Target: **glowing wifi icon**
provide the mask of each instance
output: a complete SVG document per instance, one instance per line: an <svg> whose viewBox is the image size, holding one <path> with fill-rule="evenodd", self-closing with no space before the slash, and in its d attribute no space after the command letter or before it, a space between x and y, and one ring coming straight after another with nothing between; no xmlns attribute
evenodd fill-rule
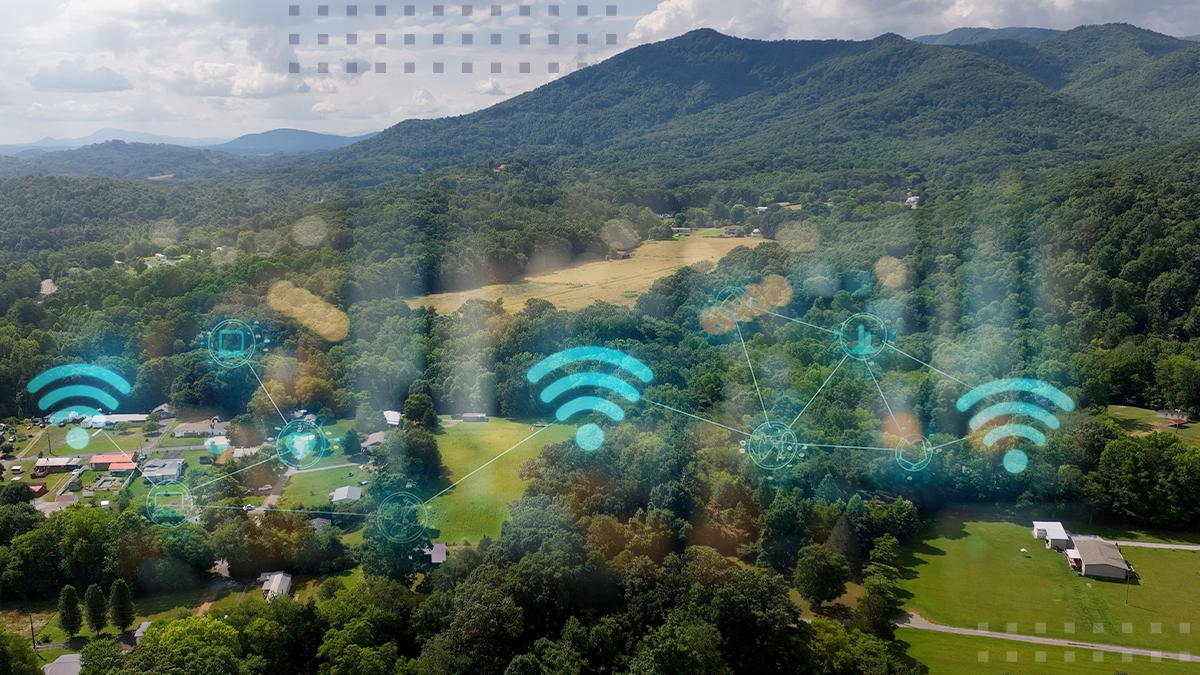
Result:
<svg viewBox="0 0 1200 675"><path fill-rule="evenodd" d="M646 384L654 378L651 370L635 358L615 350L599 347L580 347L561 351L542 360L528 371L527 378L532 383L537 383L555 369L581 361L597 361L610 364L627 371ZM542 390L540 398L544 403L549 403L569 391L582 387L597 387L614 391L630 402L640 401L640 392L627 382L613 375L595 372L584 372L568 375L555 381ZM624 412L618 405L606 399L594 396L581 396L568 401L559 407L556 413L556 420L565 421L577 413L586 411L603 413L614 421L624 420ZM603 431L598 425L588 423L579 428L576 435L577 444L586 451L594 451L602 445L605 437Z"/></svg>
<svg viewBox="0 0 1200 675"><path fill-rule="evenodd" d="M86 384L69 384L47 391L38 401L38 407L44 411L56 410L49 416L49 422L55 424L69 420L82 418L97 424L104 424L103 412L95 406L105 407L110 413L118 409L119 401L106 390ZM35 394L53 384L65 379L88 378L99 380L124 395L130 392L131 386L125 379L107 369L87 364L72 364L52 368L43 372L31 380L26 387L30 394ZM88 433L77 427L68 432L66 442L77 451L88 445ZM96 405L86 405L78 402L81 398ZM56 406L73 400L77 402L60 407Z"/></svg>
<svg viewBox="0 0 1200 675"><path fill-rule="evenodd" d="M1075 405L1071 398L1055 387L1045 382L1026 378L1008 378L983 384L969 392L957 401L956 408L963 413L986 397L1007 392L1025 392L1052 402L1064 411L1072 411ZM972 431L976 431L996 420L1014 415L1029 417L1040 422L1050 429L1057 429L1060 425L1058 419L1047 410L1036 404L1018 401L1005 401L990 405L977 413L968 423ZM1023 437L1038 446L1043 446L1047 440L1044 433L1029 424L1006 422L991 429L983 438L984 445L990 447L1002 439L1012 437ZM1023 451L1015 449L1007 452L1002 463L1010 473L1019 473L1025 469L1028 463L1028 457Z"/></svg>

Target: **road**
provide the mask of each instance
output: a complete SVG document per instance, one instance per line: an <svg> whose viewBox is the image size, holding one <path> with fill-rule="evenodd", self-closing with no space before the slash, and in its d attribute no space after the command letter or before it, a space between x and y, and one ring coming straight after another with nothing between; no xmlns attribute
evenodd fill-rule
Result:
<svg viewBox="0 0 1200 675"><path fill-rule="evenodd" d="M1200 663L1200 655L1183 654L1131 647L1119 646L1045 637L986 631L936 624L915 613L909 613L896 623L898 627L978 637L983 637L1060 647L1125 654L1131 654L1153 658L1158 657L1169 660L1183 661Z"/></svg>
<svg viewBox="0 0 1200 675"><path fill-rule="evenodd" d="M1194 545L1172 544L1144 542L1116 541L1115 543L1121 546L1145 548L1165 549L1189 551L1200 551L1200 545Z"/></svg>

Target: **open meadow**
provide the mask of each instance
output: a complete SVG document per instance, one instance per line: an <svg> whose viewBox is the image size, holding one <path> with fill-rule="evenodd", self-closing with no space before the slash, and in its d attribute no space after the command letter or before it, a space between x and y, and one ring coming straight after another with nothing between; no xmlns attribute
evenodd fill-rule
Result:
<svg viewBox="0 0 1200 675"><path fill-rule="evenodd" d="M1003 521L982 511L949 510L942 511L927 538L908 553L900 585L908 594L905 607L935 623L972 628L987 624L989 630L1171 651L1196 651L1200 620L1200 552L1123 547L1121 551L1140 576L1140 580L1130 585L1081 577L1070 569L1064 555L1045 549L1042 542L1033 538L1030 525Z"/></svg>

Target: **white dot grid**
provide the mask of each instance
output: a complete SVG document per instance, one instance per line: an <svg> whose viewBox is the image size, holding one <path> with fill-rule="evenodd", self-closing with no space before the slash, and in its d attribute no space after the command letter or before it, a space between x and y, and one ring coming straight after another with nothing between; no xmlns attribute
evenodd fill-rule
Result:
<svg viewBox="0 0 1200 675"><path fill-rule="evenodd" d="M350 74L357 74L358 70L357 66L359 65L355 62L347 62L346 65L346 72Z"/></svg>
<svg viewBox="0 0 1200 675"><path fill-rule="evenodd" d="M1071 663L1075 662L1075 651L1065 651L1064 654L1064 662Z"/></svg>
<svg viewBox="0 0 1200 675"><path fill-rule="evenodd" d="M984 663L988 662L989 657L989 653L986 651L981 651L977 652L977 662Z"/></svg>
<svg viewBox="0 0 1200 675"><path fill-rule="evenodd" d="M1133 654L1130 652L1122 652L1122 661L1127 663L1132 662L1133 658Z"/></svg>
<svg viewBox="0 0 1200 675"><path fill-rule="evenodd" d="M1006 628L1006 632L1011 634L1018 632L1018 623L1007 623Z"/></svg>
<svg viewBox="0 0 1200 675"><path fill-rule="evenodd" d="M1018 653L1015 651L1008 651L1006 655L1006 660L1009 662L1017 662L1018 658Z"/></svg>
<svg viewBox="0 0 1200 675"><path fill-rule="evenodd" d="M557 17L561 15L561 5L547 5L547 16ZM591 14L588 5L576 5L576 16L587 17ZM556 32L547 35L548 45L561 45L561 36ZM532 16L532 5L524 4L518 6L519 16ZM326 17L330 15L330 5L316 5L317 16ZM347 4L344 9L347 17L358 17L358 6ZM589 45L590 34L580 33L576 37L576 45ZM432 16L445 16L445 5L431 5ZM418 14L416 5L403 5L404 16L414 16ZM387 45L387 33L375 33L375 45ZM503 45L502 33L491 33L490 45ZM301 16L301 5L288 5L288 16ZM490 5L490 16L503 16L503 5ZM416 33L403 34L405 45L416 45ZM432 34L433 45L445 45L445 34ZM289 45L301 44L301 34L293 33L288 35ZM609 33L605 35L605 45L617 45L617 34ZM357 45L359 36L355 33L347 33L346 45ZM548 73L555 74L560 72L560 63L548 62L547 67ZM461 8L463 17L473 16L474 6L463 4ZM518 64L518 71L525 74L531 73L531 63L522 62ZM387 5L375 5L375 16L387 16ZM605 16L617 16L617 5L605 5ZM329 34L317 34L317 45L329 45ZM519 35L519 44L531 45L531 34L524 33ZM288 73L299 74L300 64L291 61L288 65ZM465 33L461 36L463 45L473 45L473 34ZM378 73L386 73L386 62L376 62L374 70ZM328 62L318 62L317 73L328 73ZM445 72L445 63L433 63L433 72L438 73ZM404 62L404 72L415 72L415 62ZM502 63L491 62L491 72L502 73ZM462 72L471 73L473 69L471 62L462 62ZM357 63L347 63L347 72L357 72ZM589 62L577 62L578 70L587 67ZM1181 623L1181 633L1187 631Z"/></svg>
<svg viewBox="0 0 1200 675"><path fill-rule="evenodd" d="M1044 651L1035 651L1035 662L1046 662L1047 658L1047 653Z"/></svg>
<svg viewBox="0 0 1200 675"><path fill-rule="evenodd" d="M1098 663L1104 661L1104 652L1100 651L1093 651L1093 661Z"/></svg>

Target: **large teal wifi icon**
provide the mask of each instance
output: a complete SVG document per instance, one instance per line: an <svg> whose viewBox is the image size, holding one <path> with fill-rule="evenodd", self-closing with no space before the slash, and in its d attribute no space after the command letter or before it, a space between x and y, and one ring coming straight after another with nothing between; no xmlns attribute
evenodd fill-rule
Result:
<svg viewBox="0 0 1200 675"><path fill-rule="evenodd" d="M610 364L627 371L646 384L654 378L651 370L635 358L618 351L601 347L580 347L561 351L542 360L528 371L527 378L532 383L537 383L555 369L581 361L596 361ZM539 396L543 402L550 403L565 393L581 387L598 387L614 391L630 402L637 402L641 398L638 390L627 382L613 375L595 372L584 372L564 376L544 388ZM600 412L616 422L624 419L624 412L618 405L606 399L594 396L582 396L570 400L560 406L556 412L556 419L563 422L581 411ZM581 448L588 451L594 451L602 445L605 437L602 429L596 424L586 424L579 428L576 435L576 441Z"/></svg>
<svg viewBox="0 0 1200 675"><path fill-rule="evenodd" d="M1062 391L1045 382L1026 378L1007 378L986 383L972 390L958 400L955 407L964 413L984 398L1006 392L1025 392L1052 402L1064 411L1072 411L1075 406L1073 400ZM1033 403L1018 401L1006 401L993 404L977 412L968 423L972 431L977 431L995 420L1016 415L1027 417L1040 422L1050 429L1057 429L1060 425L1058 419L1046 409ZM1002 439L1012 437L1022 437L1041 447L1047 442L1043 432L1027 424L1008 421L992 429L983 438L984 445L990 447ZM1004 456L1004 467L1012 473L1020 473L1028 465L1028 458L1022 450L1013 449Z"/></svg>
<svg viewBox="0 0 1200 675"><path fill-rule="evenodd" d="M67 419L83 417L96 421L102 420L103 413L96 406L101 406L112 412L118 408L119 401L106 390L86 384L69 384L46 391L36 403L40 409L47 412L54 409L48 420L56 424ZM132 388L125 379L107 369L87 364L70 364L49 369L34 377L27 385L28 392L34 394L65 379L89 378L103 382L122 394L128 394ZM87 432L77 428L68 433L67 441L74 449L81 449L87 445ZM82 399L94 404L87 405L77 402L59 408L59 404L71 400L78 401Z"/></svg>

